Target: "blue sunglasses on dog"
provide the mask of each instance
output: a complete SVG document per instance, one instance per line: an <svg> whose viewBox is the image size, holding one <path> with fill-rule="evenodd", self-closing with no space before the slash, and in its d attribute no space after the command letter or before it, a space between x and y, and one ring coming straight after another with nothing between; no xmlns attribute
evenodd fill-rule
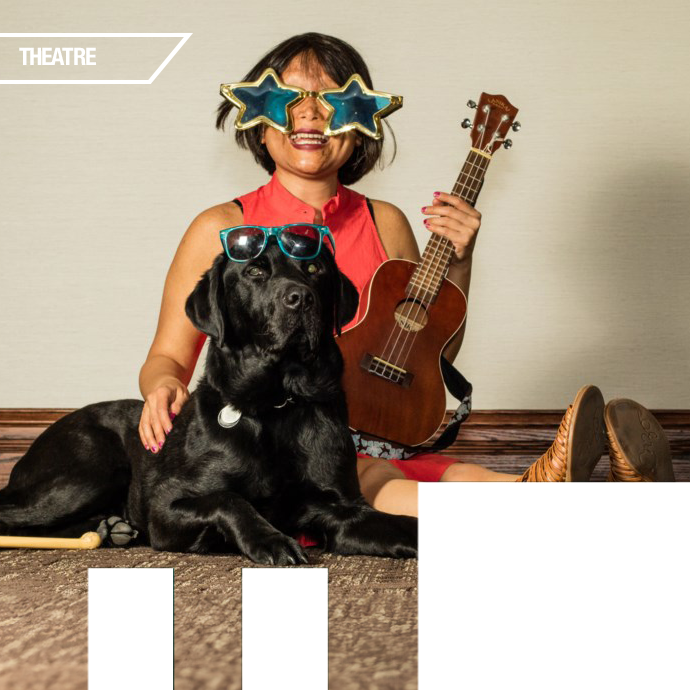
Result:
<svg viewBox="0 0 690 690"><path fill-rule="evenodd" d="M325 240L330 251L335 255L335 243L332 235L328 227L319 225L302 223L296 223L281 226L269 227L250 225L235 226L220 231L220 238L225 252L229 259L236 262L246 262L256 258L265 250L270 237L275 237L278 245L282 252L292 259L308 260L318 257Z"/></svg>

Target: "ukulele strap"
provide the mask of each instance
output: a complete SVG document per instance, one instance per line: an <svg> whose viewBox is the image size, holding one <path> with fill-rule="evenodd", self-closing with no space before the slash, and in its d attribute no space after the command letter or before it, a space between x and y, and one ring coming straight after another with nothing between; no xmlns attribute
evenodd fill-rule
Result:
<svg viewBox="0 0 690 690"><path fill-rule="evenodd" d="M447 424L446 428L434 442L426 445L411 447L402 445L389 441L370 437L357 432L352 434L357 452L372 457L387 459L407 459L421 453L438 452L450 446L456 439L462 424L467 418L471 411L471 405L472 385L445 357L441 357L441 370L444 383L449 393L460 402Z"/></svg>

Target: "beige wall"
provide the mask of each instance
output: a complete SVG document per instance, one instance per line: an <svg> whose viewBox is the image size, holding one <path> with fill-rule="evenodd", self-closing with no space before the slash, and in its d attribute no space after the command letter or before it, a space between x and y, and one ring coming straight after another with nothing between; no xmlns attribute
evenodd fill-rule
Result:
<svg viewBox="0 0 690 690"><path fill-rule="evenodd" d="M0 406L76 406L99 400L138 395L137 374L154 333L164 276L183 230L198 211L258 186L266 178L246 154L212 127L219 82L238 80L264 51L290 34L313 29L342 36L362 51L379 88L405 95L405 108L391 118L400 147L395 164L357 184L358 191L396 203L408 214L420 242L426 241L419 210L435 189L450 189L468 149L468 136L458 125L469 113L463 104L483 91L505 94L519 109L523 127L512 150L495 155L478 206L485 216L476 250L468 331L458 363L474 384L476 408L563 408L582 383L599 383L606 397L632 396L653 407L690 408L690 227L690 134L687 123L690 8L680 0L613 2L485 1L405 3L387 0L350 5L308 2L94 2L25 3L5 0L0 7L0 25L5 32L193 31L190 41L151 86L0 86Z"/></svg>

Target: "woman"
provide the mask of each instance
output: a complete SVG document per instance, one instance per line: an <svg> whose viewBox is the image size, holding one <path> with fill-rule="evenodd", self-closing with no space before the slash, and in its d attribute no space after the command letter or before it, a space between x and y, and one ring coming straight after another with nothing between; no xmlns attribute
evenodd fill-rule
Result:
<svg viewBox="0 0 690 690"><path fill-rule="evenodd" d="M237 132L238 144L251 150L257 162L273 175L269 183L255 191L201 212L182 238L166 279L156 335L140 374L140 388L145 401L139 429L142 442L154 455L163 444L175 417L189 396L187 387L205 339L185 316L184 303L196 283L221 249L217 233L222 229L247 223L275 226L292 222L327 224L335 234L339 266L361 290L378 265L388 257L419 261L419 251L408 220L398 208L388 202L367 199L342 185L354 183L373 168L381 154L382 143L353 130L323 138L328 113L313 95L308 95L291 108L294 129L291 135L265 125ZM358 472L363 495L375 507L386 512L417 515L417 482L409 477L430 481L506 481L520 478L438 455L429 455L398 462L358 456ZM360 55L349 45L332 37L311 33L290 38L271 50L242 81L256 81L266 68L274 68L283 83L312 92L342 86L356 72L371 86L368 70ZM562 480L574 472L589 475L603 450L603 401L597 388L584 388L565 416L553 447L522 478L532 480ZM473 251L481 221L481 213L462 200L450 194L435 192L429 205L422 208L427 229L450 239L456 252L447 277L469 294ZM461 345L464 327L448 345L444 354L452 363ZM222 128L233 106L226 102L219 107L218 126Z"/></svg>

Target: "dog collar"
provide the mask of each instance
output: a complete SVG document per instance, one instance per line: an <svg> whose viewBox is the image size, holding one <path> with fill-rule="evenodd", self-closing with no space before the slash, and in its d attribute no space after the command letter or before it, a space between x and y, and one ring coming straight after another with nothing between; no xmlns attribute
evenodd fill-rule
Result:
<svg viewBox="0 0 690 690"><path fill-rule="evenodd" d="M220 410L218 417L218 422L221 427L226 428L232 428L238 424L242 416L241 411L229 404ZM285 407L289 403L295 402L289 396L282 404L273 406L277 409Z"/></svg>

